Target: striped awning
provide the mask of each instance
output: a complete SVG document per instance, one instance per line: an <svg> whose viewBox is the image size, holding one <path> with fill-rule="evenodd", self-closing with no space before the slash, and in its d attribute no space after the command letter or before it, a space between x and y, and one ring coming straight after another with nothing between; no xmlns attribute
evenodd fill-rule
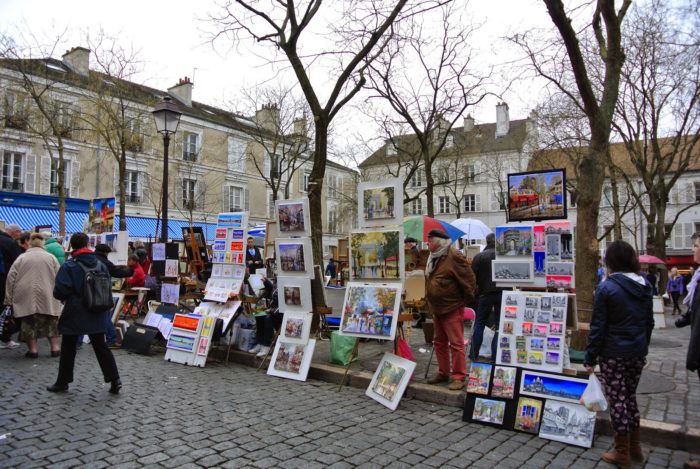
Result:
<svg viewBox="0 0 700 469"><path fill-rule="evenodd" d="M130 237L157 239L160 235L160 226L161 221L155 218L128 216L126 218L127 229ZM182 231L183 227L187 228L191 225L188 220L168 219L168 234L170 239L175 240L183 240ZM191 223L193 227L201 227L207 241L213 241L215 235L216 223L195 222ZM115 214L114 231L118 231L119 221L119 216Z"/></svg>
<svg viewBox="0 0 700 469"><path fill-rule="evenodd" d="M6 224L17 224L24 230L32 230L35 226L46 225L52 225L52 233L58 233L59 225L59 213L57 209L45 209L0 205L0 220L4 220ZM86 212L66 211L65 224L66 222L66 233L83 232L84 221L89 214Z"/></svg>
<svg viewBox="0 0 700 469"><path fill-rule="evenodd" d="M258 237L263 237L265 236L266 228L266 224L258 224L248 229L248 234L249 236Z"/></svg>

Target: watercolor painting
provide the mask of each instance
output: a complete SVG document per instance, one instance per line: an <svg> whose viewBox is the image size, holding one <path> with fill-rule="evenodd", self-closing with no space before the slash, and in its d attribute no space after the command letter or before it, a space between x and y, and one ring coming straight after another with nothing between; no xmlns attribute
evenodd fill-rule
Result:
<svg viewBox="0 0 700 469"><path fill-rule="evenodd" d="M350 335L359 337L393 339L395 334L397 323L397 316L402 288L402 283L380 284L373 285L354 282L349 282L347 286L340 324L340 332L344 335Z"/></svg>
<svg viewBox="0 0 700 469"><path fill-rule="evenodd" d="M495 366L493 376L491 394L494 397L500 397L510 399L514 397L515 384L517 373L517 369L513 367L501 366Z"/></svg>
<svg viewBox="0 0 700 469"><path fill-rule="evenodd" d="M596 413L589 411L583 406L579 404L574 404L548 399L545 404L541 422L539 437L574 445L590 448L592 444L596 420Z"/></svg>
<svg viewBox="0 0 700 469"><path fill-rule="evenodd" d="M537 399L525 397L520 397L517 406L514 430L521 431L534 434L538 434L540 427L540 421L542 414L543 402Z"/></svg>
<svg viewBox="0 0 700 469"><path fill-rule="evenodd" d="M479 394L484 395L488 395L489 391L489 386L493 365L485 363L472 363L469 372L469 378L467 384L467 393Z"/></svg>
<svg viewBox="0 0 700 469"><path fill-rule="evenodd" d="M396 410L415 369L416 363L388 352L386 352L382 358L365 393L369 397L373 399L392 410Z"/></svg>
<svg viewBox="0 0 700 469"><path fill-rule="evenodd" d="M578 403L588 383L587 379L523 370L521 381L520 393L536 397L551 399L555 399L568 402Z"/></svg>
<svg viewBox="0 0 700 469"><path fill-rule="evenodd" d="M404 255L402 230L396 229L371 231L366 230L350 232L350 275L352 280L398 280L403 277Z"/></svg>

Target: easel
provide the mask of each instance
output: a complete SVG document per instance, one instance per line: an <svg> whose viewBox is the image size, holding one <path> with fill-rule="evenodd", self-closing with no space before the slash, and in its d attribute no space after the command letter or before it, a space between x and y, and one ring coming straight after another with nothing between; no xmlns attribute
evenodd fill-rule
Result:
<svg viewBox="0 0 700 469"><path fill-rule="evenodd" d="M196 241L193 227L190 223L189 231L190 245L191 246L192 258L188 264L188 271L190 274L195 273L195 278L199 278L200 272L204 270L204 264L201 258L199 247Z"/></svg>

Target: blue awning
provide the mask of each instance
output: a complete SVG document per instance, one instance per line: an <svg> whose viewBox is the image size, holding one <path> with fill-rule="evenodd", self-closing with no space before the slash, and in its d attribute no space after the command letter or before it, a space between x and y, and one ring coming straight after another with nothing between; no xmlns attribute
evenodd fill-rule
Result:
<svg viewBox="0 0 700 469"><path fill-rule="evenodd" d="M126 216L127 229L130 237L145 238L157 239L160 235L160 220L154 218L146 217ZM168 230L169 238L175 240L183 240L182 228L191 226L188 220L168 219ZM191 223L193 227L201 227L207 241L213 241L215 235L216 223L195 222ZM119 221L119 216L115 214L114 231L118 231Z"/></svg>
<svg viewBox="0 0 700 469"><path fill-rule="evenodd" d="M45 209L0 205L0 219L6 222L6 224L17 224L24 230L32 230L35 226L44 225L51 225L53 233L58 233L59 223L59 214L57 209ZM66 233L83 232L84 221L88 214L87 212L66 211L66 215L65 219L66 225Z"/></svg>

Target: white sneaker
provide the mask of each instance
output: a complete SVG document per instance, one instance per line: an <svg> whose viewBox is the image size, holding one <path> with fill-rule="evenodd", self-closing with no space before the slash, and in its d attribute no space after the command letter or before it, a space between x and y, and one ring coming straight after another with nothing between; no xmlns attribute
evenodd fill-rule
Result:
<svg viewBox="0 0 700 469"><path fill-rule="evenodd" d="M261 349L262 346L258 344L254 347L248 350L248 353L258 353Z"/></svg>
<svg viewBox="0 0 700 469"><path fill-rule="evenodd" d="M0 349L12 349L16 348L20 346L20 344L11 340L8 342L0 342Z"/></svg>
<svg viewBox="0 0 700 469"><path fill-rule="evenodd" d="M260 351L258 352L256 356L258 357L262 357L266 356L269 352L270 348L269 346L261 346Z"/></svg>

